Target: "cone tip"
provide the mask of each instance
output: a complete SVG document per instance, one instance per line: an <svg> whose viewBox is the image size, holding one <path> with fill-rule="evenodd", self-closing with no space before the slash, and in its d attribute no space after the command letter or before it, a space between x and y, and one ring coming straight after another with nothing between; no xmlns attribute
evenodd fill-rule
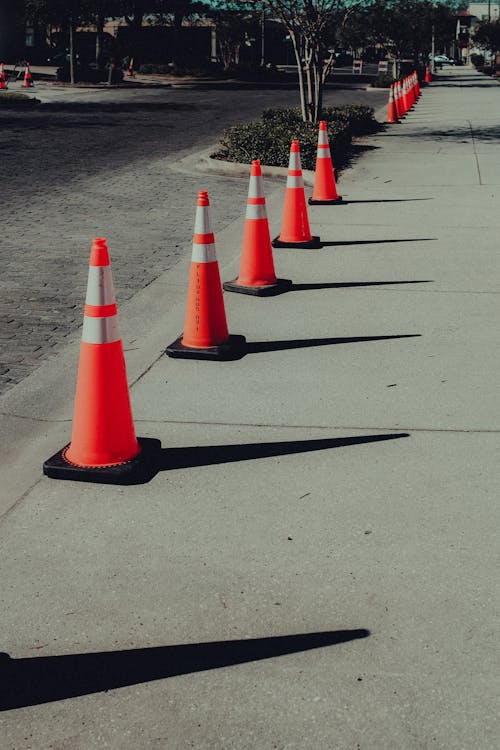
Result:
<svg viewBox="0 0 500 750"><path fill-rule="evenodd" d="M261 165L260 160L254 160L252 161L251 170L251 176L261 176L262 174Z"/></svg>
<svg viewBox="0 0 500 750"><path fill-rule="evenodd" d="M321 120L319 124L319 129L322 130L327 130L327 124L325 120Z"/></svg>
<svg viewBox="0 0 500 750"><path fill-rule="evenodd" d="M200 191L199 191L198 195L197 204L199 206L208 206L209 202L208 191L204 190Z"/></svg>
<svg viewBox="0 0 500 750"><path fill-rule="evenodd" d="M293 153L295 153L300 151L299 144L298 140L292 140L291 145L291 149L289 150Z"/></svg>
<svg viewBox="0 0 500 750"><path fill-rule="evenodd" d="M106 266L110 264L109 254L105 238L94 238L91 249L89 265L92 266Z"/></svg>

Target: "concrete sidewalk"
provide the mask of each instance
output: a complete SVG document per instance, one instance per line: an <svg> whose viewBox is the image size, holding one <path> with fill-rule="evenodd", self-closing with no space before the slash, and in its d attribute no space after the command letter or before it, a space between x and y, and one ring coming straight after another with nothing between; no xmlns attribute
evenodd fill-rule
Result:
<svg viewBox="0 0 500 750"><path fill-rule="evenodd" d="M371 149L338 183L348 205L310 208L311 228L326 243L322 250L275 250L277 275L294 279L294 291L272 299L225 294L229 331L246 335L251 350L240 362L216 363L168 360L161 352L182 330L189 261L181 262L119 308L137 433L163 441L162 470L149 484L127 488L53 481L41 476L41 462L69 440L78 347L76 342L1 398L3 520L0 528L2 636L2 746L11 750L64 750L161 748L358 750L498 748L498 557L499 353L493 343L499 296L500 88L468 68L441 74L404 122L367 141ZM236 276L244 210L241 219L215 236L223 280ZM268 211L274 235L279 231L283 186L268 190Z"/></svg>

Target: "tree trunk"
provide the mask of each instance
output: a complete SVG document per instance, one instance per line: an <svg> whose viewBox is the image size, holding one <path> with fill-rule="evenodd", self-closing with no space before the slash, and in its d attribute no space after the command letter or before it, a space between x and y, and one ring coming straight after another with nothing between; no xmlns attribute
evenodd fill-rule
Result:
<svg viewBox="0 0 500 750"><path fill-rule="evenodd" d="M294 31L288 28L293 45L297 64L299 84L299 92L301 112L303 121L307 123L307 116L304 81L304 72L302 67L302 63L300 51Z"/></svg>
<svg viewBox="0 0 500 750"><path fill-rule="evenodd" d="M101 14L97 14L96 19L96 38L95 59L96 65L99 70L102 66L103 48L103 32L105 20L104 16Z"/></svg>
<svg viewBox="0 0 500 750"><path fill-rule="evenodd" d="M70 83L74 86L75 80L75 61L74 38L74 26L73 19L74 18L70 17L69 24L69 52L70 58L69 62L70 72Z"/></svg>

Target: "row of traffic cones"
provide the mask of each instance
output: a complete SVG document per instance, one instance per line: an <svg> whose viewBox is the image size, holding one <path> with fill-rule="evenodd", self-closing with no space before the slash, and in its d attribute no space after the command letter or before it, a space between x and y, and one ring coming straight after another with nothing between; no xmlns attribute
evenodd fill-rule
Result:
<svg viewBox="0 0 500 750"><path fill-rule="evenodd" d="M401 81L397 81L390 85L387 120L388 123L398 123L413 106L419 98L421 93L417 74L415 70L413 73L406 77Z"/></svg>
<svg viewBox="0 0 500 750"><path fill-rule="evenodd" d="M34 86L33 81L30 69L30 63L27 62L26 64L23 82L22 87L29 88ZM4 90L8 89L8 84L5 72L5 66L2 61L0 64L0 90Z"/></svg>
<svg viewBox="0 0 500 750"><path fill-rule="evenodd" d="M161 446L160 441L136 437L131 408L122 342L120 337L108 248L104 238L95 238L91 250L75 401L71 442L44 463L43 470L48 477L117 484L129 484L145 480L154 474L157 454ZM227 291L263 296L285 293L293 285L290 280L276 278L271 247L320 247L319 238L311 236L307 212L298 141L293 141L291 145L283 219L280 235L271 243L260 161L252 162L239 274L237 278L223 285ZM245 336L229 334L213 233L210 221L208 192L200 190L197 201L184 331L166 350L167 355L178 358L221 360L236 359L244 354ZM337 193L329 149L326 122L321 122L319 132L316 177L311 203L329 204L341 201Z"/></svg>

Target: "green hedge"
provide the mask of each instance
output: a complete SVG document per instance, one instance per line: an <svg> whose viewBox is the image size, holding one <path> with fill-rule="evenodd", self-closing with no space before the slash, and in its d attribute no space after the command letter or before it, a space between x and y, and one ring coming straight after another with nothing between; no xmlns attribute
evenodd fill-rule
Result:
<svg viewBox="0 0 500 750"><path fill-rule="evenodd" d="M318 135L318 127L302 121L299 107L292 109L269 109L264 111L261 120L231 127L225 130L222 136L219 149L213 157L235 162L248 163L257 158L265 165L287 167L289 158L291 140L298 140L300 145L302 168L307 169L315 169ZM373 108L359 105L347 105L339 107L330 107L323 110L323 119L327 121L330 145L336 166L345 161L352 137L375 132L380 127L374 118Z"/></svg>

